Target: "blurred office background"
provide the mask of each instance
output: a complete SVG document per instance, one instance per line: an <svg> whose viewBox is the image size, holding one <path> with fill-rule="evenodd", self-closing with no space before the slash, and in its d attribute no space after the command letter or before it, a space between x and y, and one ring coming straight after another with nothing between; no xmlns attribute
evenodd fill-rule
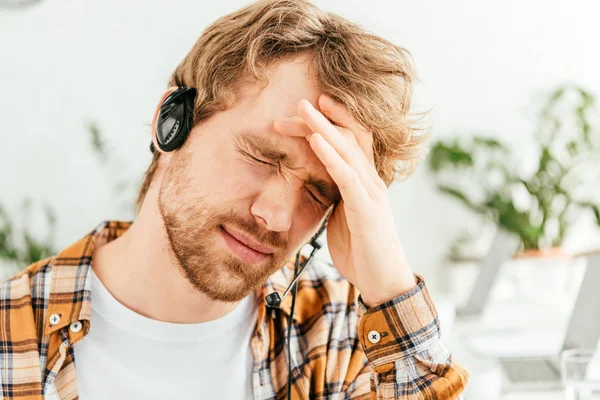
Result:
<svg viewBox="0 0 600 400"><path fill-rule="evenodd" d="M0 119L2 123L2 144L0 152L0 248L0 267L17 269L26 259L57 250L83 236L104 219L130 219L134 217L133 204L142 175L149 163L149 123L171 72L207 25L220 16L244 5L246 1L193 2L52 0L31 1L20 7L17 0L0 0ZM503 149L495 155L515 177L529 180L540 166L545 134L553 130L541 113L555 95L556 107L548 115L561 123L560 136L565 138L568 162L584 165L575 173L582 180L565 187L568 200L584 205L569 207L568 218L548 225L552 237L532 235L537 247L558 248L573 255L600 249L600 232L594 207L600 203L600 178L589 149L598 148L598 104L590 100L600 95L600 54L598 50L600 2L579 0L567 2L541 0L375 1L320 0L317 5L353 20L408 49L413 54L420 80L415 88L414 111L431 110L432 144L437 143L438 155L454 160ZM480 261L492 242L498 225L510 225L518 237L532 205L532 196L516 188L506 207L517 205L515 213L501 214L515 223L500 219L497 204L478 213L461 198L478 192L478 179L467 178L472 187L462 188L460 180L475 172L481 181L487 179L480 161L475 162L475 170L458 170L447 162L434 171L426 158L413 177L389 188L399 236L414 270L424 275L445 314L452 315L455 306L468 295ZM445 317L450 331L454 317ZM437 187L450 184L445 193Z"/></svg>

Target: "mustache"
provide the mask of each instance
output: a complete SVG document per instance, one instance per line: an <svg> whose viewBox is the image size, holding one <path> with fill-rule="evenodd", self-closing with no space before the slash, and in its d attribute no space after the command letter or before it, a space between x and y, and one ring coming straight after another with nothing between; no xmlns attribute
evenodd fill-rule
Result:
<svg viewBox="0 0 600 400"><path fill-rule="evenodd" d="M260 243L278 250L283 250L287 248L289 244L287 237L278 232L266 230L260 226L255 220L247 220L232 213L228 213L219 217L219 221L217 225L234 227L242 233Z"/></svg>

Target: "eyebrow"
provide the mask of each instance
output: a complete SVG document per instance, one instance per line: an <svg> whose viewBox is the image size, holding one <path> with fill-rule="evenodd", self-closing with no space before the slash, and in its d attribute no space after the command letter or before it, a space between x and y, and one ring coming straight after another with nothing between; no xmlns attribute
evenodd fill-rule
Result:
<svg viewBox="0 0 600 400"><path fill-rule="evenodd" d="M238 135L239 142L245 145L252 150L268 160L283 164L292 169L294 169L293 157L277 148L275 144L266 138L250 133L246 132ZM316 190L321 196L332 204L336 204L340 202L341 196L336 184L331 184L325 180L317 178L313 175L309 173L309 177L305 181L306 185L310 186Z"/></svg>

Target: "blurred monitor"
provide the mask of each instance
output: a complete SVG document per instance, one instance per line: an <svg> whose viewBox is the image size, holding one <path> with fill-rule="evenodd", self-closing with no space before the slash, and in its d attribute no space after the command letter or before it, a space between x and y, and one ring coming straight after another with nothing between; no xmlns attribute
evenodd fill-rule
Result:
<svg viewBox="0 0 600 400"><path fill-rule="evenodd" d="M480 270L467 301L465 305L457 310L458 316L480 316L483 312L488 301L493 287L499 275L502 265L513 257L517 250L520 244L520 240L518 236L500 229L498 229L488 252L482 261L480 266Z"/></svg>
<svg viewBox="0 0 600 400"><path fill-rule="evenodd" d="M560 353L564 350L575 348L596 348L600 335L600 295L597 285L600 280L600 253L588 255L586 269L576 302L570 317L566 333L560 349L557 354L554 346L554 354L542 357L533 357L523 356L500 358L501 364L508 382L508 390L535 389L550 389L561 388L559 363ZM513 335L504 338L503 342L507 352L513 352L518 348L523 349L523 354L527 354L529 348L537 346L538 342L544 342L544 338L539 333L535 335ZM471 342L471 348L482 353L477 347L480 343L486 347L498 347L499 343L484 343L486 338L481 338L484 340ZM552 336L552 332L548 332L548 336ZM491 342L495 338L489 338ZM496 352L501 349L495 348Z"/></svg>

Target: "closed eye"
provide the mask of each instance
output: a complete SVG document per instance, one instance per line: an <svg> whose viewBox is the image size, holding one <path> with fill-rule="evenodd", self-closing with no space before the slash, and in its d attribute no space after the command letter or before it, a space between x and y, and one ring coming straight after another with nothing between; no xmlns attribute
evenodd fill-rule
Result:
<svg viewBox="0 0 600 400"><path fill-rule="evenodd" d="M244 152L245 155L252 160L258 163L271 166L277 166L277 165L263 160L253 156L251 154Z"/></svg>
<svg viewBox="0 0 600 400"><path fill-rule="evenodd" d="M316 203L323 208L328 208L328 206L322 202L309 190L307 190L307 191L311 197Z"/></svg>
<svg viewBox="0 0 600 400"><path fill-rule="evenodd" d="M248 155L250 158L259 163L267 165L275 166L274 164L267 162L257 158L250 155Z"/></svg>
<svg viewBox="0 0 600 400"><path fill-rule="evenodd" d="M244 152L247 157L258 163L274 167L277 167L277 165L263 160L253 156L252 155L245 152ZM306 189L313 201L323 208L328 208L329 206L320 201L318 197L314 195L312 191Z"/></svg>

